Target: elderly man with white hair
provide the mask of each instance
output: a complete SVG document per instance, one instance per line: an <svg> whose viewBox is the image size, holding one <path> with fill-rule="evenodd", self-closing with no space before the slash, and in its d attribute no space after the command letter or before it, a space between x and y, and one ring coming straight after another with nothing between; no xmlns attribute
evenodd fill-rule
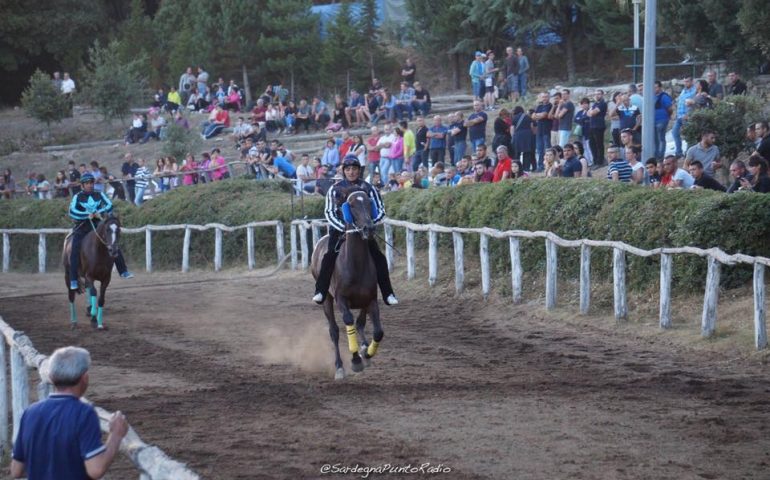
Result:
<svg viewBox="0 0 770 480"><path fill-rule="evenodd" d="M54 385L54 393L26 409L22 417L12 456L11 473L13 478L25 477L31 480L77 479L100 478L105 474L117 454L121 441L128 431L128 425L122 413L115 412L109 422L109 434L106 444L102 444L99 420L93 406L79 401L89 386L90 354L86 349L71 346L58 349L49 357L47 367L49 380Z"/></svg>

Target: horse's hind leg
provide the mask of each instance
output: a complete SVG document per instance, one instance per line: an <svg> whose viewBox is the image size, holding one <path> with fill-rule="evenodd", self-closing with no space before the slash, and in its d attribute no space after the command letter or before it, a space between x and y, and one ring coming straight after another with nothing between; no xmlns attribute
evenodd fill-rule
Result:
<svg viewBox="0 0 770 480"><path fill-rule="evenodd" d="M77 318L75 306L75 299L76 291L70 289L68 284L68 293L69 307L71 327L73 329L77 327Z"/></svg>
<svg viewBox="0 0 770 480"><path fill-rule="evenodd" d="M91 318L91 323L92 327L96 328L97 324L97 318L96 320L97 310L97 294L95 286L94 281L86 278L86 288L88 295L88 299L87 310L88 314Z"/></svg>
<svg viewBox="0 0 770 480"><path fill-rule="evenodd" d="M384 336L384 332L382 326L379 313L379 305L376 299L370 304L369 311L372 320L373 328L373 340L368 346L366 353L364 355L365 358L370 359L376 354L378 347Z"/></svg>
<svg viewBox="0 0 770 480"><path fill-rule="evenodd" d="M361 340L359 350L359 354L363 359L363 363L365 367L369 367L371 363L369 359L365 356L369 343L366 337L365 332L367 309L361 309L357 318L355 324L359 339Z"/></svg>
<svg viewBox="0 0 770 480"><path fill-rule="evenodd" d="M343 321L346 327L349 350L352 354L351 366L353 371L357 373L363 371L364 367L359 352L359 345L357 335L357 330L354 321L353 315L348 306L346 299L342 297L337 297L337 305L341 312L343 317Z"/></svg>
<svg viewBox="0 0 770 480"><path fill-rule="evenodd" d="M336 322L334 312L334 306L330 298L327 297L326 301L324 303L324 312L328 322L329 331L330 337L334 347L335 357L335 380L343 379L345 375L344 369L341 358L339 347L339 328Z"/></svg>
<svg viewBox="0 0 770 480"><path fill-rule="evenodd" d="M98 301L97 317L96 318L97 324L97 328L101 330L105 330L107 329L103 322L103 308L105 303L106 297L106 291L109 284L109 280L104 280L100 282L100 289Z"/></svg>

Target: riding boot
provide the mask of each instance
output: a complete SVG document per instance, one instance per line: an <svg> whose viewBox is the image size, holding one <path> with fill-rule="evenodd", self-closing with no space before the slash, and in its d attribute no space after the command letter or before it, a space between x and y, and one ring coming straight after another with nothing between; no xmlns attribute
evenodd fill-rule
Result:
<svg viewBox="0 0 770 480"><path fill-rule="evenodd" d="M389 275L389 272L386 258L380 250L378 245L375 240L369 240L369 250L375 264L378 284L386 304L391 305L394 299L397 304Z"/></svg>
<svg viewBox="0 0 770 480"><path fill-rule="evenodd" d="M128 272L127 266L124 258L122 252L119 252L114 262L117 270L120 275L122 276L127 272Z"/></svg>
<svg viewBox="0 0 770 480"><path fill-rule="evenodd" d="M318 303L323 303L328 293L338 253L331 243L321 262L320 272L316 281L315 289L316 295L313 299ZM318 301L318 295L321 295L320 301Z"/></svg>
<svg viewBox="0 0 770 480"><path fill-rule="evenodd" d="M70 283L77 282L79 278L79 274L80 252L83 235L76 228L71 237L71 244L70 261L69 265L70 269Z"/></svg>

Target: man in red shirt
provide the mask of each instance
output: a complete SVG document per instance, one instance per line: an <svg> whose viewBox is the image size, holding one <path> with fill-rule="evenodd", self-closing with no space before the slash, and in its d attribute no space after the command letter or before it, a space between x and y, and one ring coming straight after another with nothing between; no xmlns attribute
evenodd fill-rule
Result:
<svg viewBox="0 0 770 480"><path fill-rule="evenodd" d="M494 171L493 182L494 183L500 182L501 180L511 178L512 173L511 166L511 159L508 153L508 148L503 145L499 145L496 151L498 160Z"/></svg>
<svg viewBox="0 0 770 480"><path fill-rule="evenodd" d="M354 141L347 130L342 130L342 142L339 148L339 154L340 158L344 158L347 154L352 146L354 145Z"/></svg>

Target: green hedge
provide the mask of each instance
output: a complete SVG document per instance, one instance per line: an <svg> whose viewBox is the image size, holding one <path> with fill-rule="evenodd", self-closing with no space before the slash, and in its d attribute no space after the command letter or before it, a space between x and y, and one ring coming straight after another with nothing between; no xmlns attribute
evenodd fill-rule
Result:
<svg viewBox="0 0 770 480"><path fill-rule="evenodd" d="M665 191L625 185L599 180L572 180L550 179L546 181L529 181L394 192L384 196L387 211L390 217L418 223L436 223L441 225L551 231L566 239L619 240L644 249L668 246L718 247L729 253L770 256L770 196L750 193L725 194L709 191ZM230 181L177 189L138 208L119 201L116 206L125 226L183 223L201 224L216 221L229 225L243 224L251 221L299 218L303 216L299 201L295 196L292 216L290 185L237 179ZM70 225L64 201L15 200L0 209L0 227L11 228L61 227ZM183 233L179 232L158 232L153 234L153 262L159 268L180 268ZM674 260L674 285L701 289L705 281L706 259L678 254ZM629 285L636 290L658 285L659 257L643 258L627 255ZM12 269L29 271L36 268L37 240L34 236L12 238ZM192 233L191 264L193 268L210 268L213 261L214 232ZM545 251L543 239L522 241L523 268L527 272L545 272ZM224 235L224 265L246 265L245 232ZM144 259L144 235L125 235L123 245L132 269L141 269ZM275 257L273 229L256 229L258 260L271 264ZM595 279L610 279L612 274L610 250L596 248L592 256L592 273ZM559 267L562 274L576 279L579 271L579 249L559 249ZM510 268L507 242L492 240L490 246L495 272L506 275ZM752 275L750 266L726 267L722 271L723 286L743 285ZM304 197L305 218L320 218L324 202L318 197ZM60 239L49 239L49 264L59 264ZM466 236L466 255L477 252L478 237ZM441 257L452 248L450 235L440 235ZM398 246L403 246L403 229L396 229ZM418 243L426 245L426 235L417 234Z"/></svg>

